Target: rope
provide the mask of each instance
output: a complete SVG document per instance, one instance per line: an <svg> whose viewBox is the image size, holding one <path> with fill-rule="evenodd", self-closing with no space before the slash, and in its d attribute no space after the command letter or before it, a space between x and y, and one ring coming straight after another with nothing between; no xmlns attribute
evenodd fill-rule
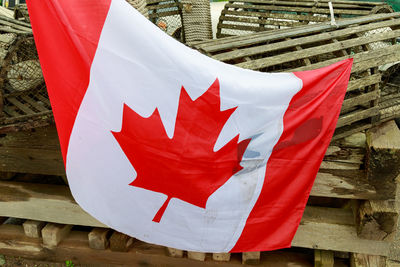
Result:
<svg viewBox="0 0 400 267"><path fill-rule="evenodd" d="M329 2L328 4L329 6L331 18L331 25L333 26L337 26L335 27L339 28L338 24L336 22L334 14L334 10L333 7L332 2Z"/></svg>
<svg viewBox="0 0 400 267"><path fill-rule="evenodd" d="M183 28L185 32L185 38L187 43L188 43L210 39L212 39L211 15L210 6L210 0L182 0L181 2L183 5Z"/></svg>

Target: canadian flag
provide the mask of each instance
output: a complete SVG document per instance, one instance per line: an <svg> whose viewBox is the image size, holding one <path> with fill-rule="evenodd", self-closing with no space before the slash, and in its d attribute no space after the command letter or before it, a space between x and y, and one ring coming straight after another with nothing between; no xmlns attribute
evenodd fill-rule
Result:
<svg viewBox="0 0 400 267"><path fill-rule="evenodd" d="M84 210L108 226L144 241L190 251L223 252L263 251L289 247L298 227L316 175L334 131L349 80L352 60L346 60L318 70L293 73L262 73L242 69L216 61L174 40L150 22L123 0L28 0L28 5L35 39L57 126L69 184L74 197Z"/></svg>

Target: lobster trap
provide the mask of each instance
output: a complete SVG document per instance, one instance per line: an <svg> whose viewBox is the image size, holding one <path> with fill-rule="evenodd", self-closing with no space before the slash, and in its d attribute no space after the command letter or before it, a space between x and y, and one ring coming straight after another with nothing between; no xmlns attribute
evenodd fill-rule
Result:
<svg viewBox="0 0 400 267"><path fill-rule="evenodd" d="M179 41L184 42L185 38L183 28L182 18L183 14L182 11L183 5L177 0L146 0L147 4L146 7L149 13L149 19L162 30L164 31Z"/></svg>
<svg viewBox="0 0 400 267"><path fill-rule="evenodd" d="M195 47L215 59L244 68L264 72L292 72L310 70L326 66L347 58L354 58L354 63L350 80L335 134L334 139L338 139L369 128L380 121L380 110L379 106L380 92L380 85L383 72L378 69L382 66L400 61L400 44L396 41L400 36L400 13L388 13L339 20L336 27L328 22L300 27L269 31L243 36L229 37L195 44Z"/></svg>
<svg viewBox="0 0 400 267"><path fill-rule="evenodd" d="M217 38L220 38L235 35L241 35L250 33L276 29L281 29L298 26L323 22L331 20L328 0L298 0L294 1L280 0L230 0L225 6L220 17L217 29ZM380 13L389 13L394 11L389 4L378 2L341 1L331 1L333 4L335 19L347 18L357 16L362 16Z"/></svg>
<svg viewBox="0 0 400 267"><path fill-rule="evenodd" d="M31 128L48 124L53 121L51 108L47 93L35 44L29 24L18 20L6 19L2 17L0 23L5 21L9 28L1 27L0 38L0 62L1 66L0 75L0 110L2 111L0 115L0 132Z"/></svg>

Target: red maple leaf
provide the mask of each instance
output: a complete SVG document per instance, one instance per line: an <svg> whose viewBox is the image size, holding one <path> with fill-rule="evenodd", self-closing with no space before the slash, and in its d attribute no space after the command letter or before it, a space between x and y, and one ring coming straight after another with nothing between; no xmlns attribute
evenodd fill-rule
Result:
<svg viewBox="0 0 400 267"><path fill-rule="evenodd" d="M238 144L239 134L218 151L213 151L214 146L223 127L236 108L229 109L224 111L220 111L220 93L218 78L211 87L204 94L193 102L182 86L181 92L173 139L168 138L157 108L149 118L142 117L125 104L123 112L122 132L112 132L127 157L137 172L137 178L129 185L165 194L169 196L152 220L159 223L171 198L177 198L204 209L208 198L234 174L241 170L240 161L251 139L244 140Z"/></svg>

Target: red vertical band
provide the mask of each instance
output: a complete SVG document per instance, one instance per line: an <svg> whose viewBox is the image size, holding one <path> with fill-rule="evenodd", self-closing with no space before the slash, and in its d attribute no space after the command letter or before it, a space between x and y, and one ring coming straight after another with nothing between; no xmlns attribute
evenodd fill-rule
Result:
<svg viewBox="0 0 400 267"><path fill-rule="evenodd" d="M295 73L303 82L303 88L293 97L283 118L284 130L269 159L267 165L265 180L260 196L248 218L244 229L232 252L272 250L289 247L298 227L317 173L333 135L347 87L352 67L352 58L321 69Z"/></svg>
<svg viewBox="0 0 400 267"><path fill-rule="evenodd" d="M55 118L59 136L63 158L65 163L70 135L81 103L88 87L90 78L90 68L97 48L101 33L104 24L111 4L111 0L70 0L66 1L60 0L28 0L27 3L36 44L53 111Z"/></svg>

